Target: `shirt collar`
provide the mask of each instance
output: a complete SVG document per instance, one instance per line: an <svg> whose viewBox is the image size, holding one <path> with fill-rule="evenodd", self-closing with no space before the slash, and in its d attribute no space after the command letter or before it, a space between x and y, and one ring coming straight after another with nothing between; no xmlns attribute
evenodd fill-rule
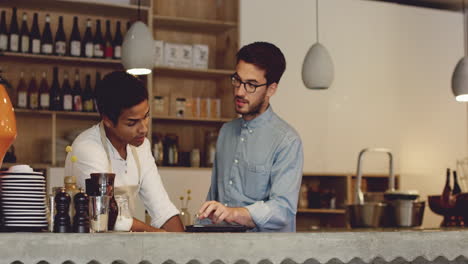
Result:
<svg viewBox="0 0 468 264"><path fill-rule="evenodd" d="M244 127L252 128L252 129L263 125L268 122L271 118L273 114L273 111L271 105L269 105L266 111L261 114L252 120L248 121L247 121L242 118L241 119L241 126Z"/></svg>

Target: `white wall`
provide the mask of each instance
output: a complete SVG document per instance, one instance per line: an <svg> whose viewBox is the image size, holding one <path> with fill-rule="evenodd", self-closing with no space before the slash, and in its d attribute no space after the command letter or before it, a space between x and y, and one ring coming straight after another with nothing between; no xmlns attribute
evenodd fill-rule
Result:
<svg viewBox="0 0 468 264"><path fill-rule="evenodd" d="M442 190L446 166L455 167L455 160L467 155L467 118L465 105L454 101L450 88L451 74L457 62L463 55L463 40L462 17L460 13L361 0L321 0L319 8L320 42L329 50L335 65L335 79L330 89L323 91L306 90L301 80L302 61L308 49L315 41L315 1L307 0L286 1L280 0L241 0L241 45L257 41L268 41L278 45L286 56L287 69L280 83L279 90L272 100L274 110L297 129L303 140L305 152L304 170L308 172L348 172L356 170L357 154L363 147L390 147L394 152L396 172L401 175L402 189L418 189L424 197L428 194L439 194ZM386 156L366 156L363 168L365 172L387 172ZM427 207L424 226L438 226L441 218L433 215Z"/></svg>

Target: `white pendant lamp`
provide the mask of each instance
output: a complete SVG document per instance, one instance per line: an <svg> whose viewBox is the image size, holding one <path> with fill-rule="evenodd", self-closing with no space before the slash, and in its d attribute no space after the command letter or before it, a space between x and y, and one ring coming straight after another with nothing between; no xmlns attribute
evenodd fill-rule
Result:
<svg viewBox="0 0 468 264"><path fill-rule="evenodd" d="M462 1L463 17L464 41L464 50L465 54L464 57L460 59L456 66L452 76L452 91L454 95L456 100L460 102L468 102L468 68L467 45L467 36L466 21L465 0Z"/></svg>
<svg viewBox="0 0 468 264"><path fill-rule="evenodd" d="M305 86L310 89L326 89L330 87L333 81L334 77L334 67L332 59L329 53L325 47L319 42L318 7L318 0L316 0L316 43L311 46L306 55L303 62L302 71L302 79Z"/></svg>
<svg viewBox="0 0 468 264"><path fill-rule="evenodd" d="M136 21L127 32L124 38L122 46L122 63L128 73L135 75L144 75L152 73L154 54L154 41L153 36L146 25L141 21ZM140 20L140 1L138 1L138 16Z"/></svg>

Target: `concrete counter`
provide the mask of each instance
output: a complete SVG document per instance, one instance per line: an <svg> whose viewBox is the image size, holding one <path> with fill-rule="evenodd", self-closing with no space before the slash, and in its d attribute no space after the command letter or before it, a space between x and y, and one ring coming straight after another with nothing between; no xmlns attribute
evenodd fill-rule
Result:
<svg viewBox="0 0 468 264"><path fill-rule="evenodd" d="M202 263L236 263L240 264L255 263L306 263L311 264L325 263L329 264L348 263L356 264L369 263L383 264L388 263L396 264L409 263L468 263L468 230L457 229L453 230L388 231L365 232L361 231L300 233L114 233L90 234L19 233L0 233L0 263L30 263L51 264L60 263L124 264L189 263L193 264Z"/></svg>

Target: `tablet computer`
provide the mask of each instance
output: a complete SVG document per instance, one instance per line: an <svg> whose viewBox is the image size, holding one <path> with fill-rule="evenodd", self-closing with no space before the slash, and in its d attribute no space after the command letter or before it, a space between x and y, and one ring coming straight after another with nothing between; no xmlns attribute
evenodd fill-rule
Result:
<svg viewBox="0 0 468 264"><path fill-rule="evenodd" d="M245 226L240 225L222 224L197 224L193 225L190 225L186 226L186 228L185 232L245 232L249 229Z"/></svg>

